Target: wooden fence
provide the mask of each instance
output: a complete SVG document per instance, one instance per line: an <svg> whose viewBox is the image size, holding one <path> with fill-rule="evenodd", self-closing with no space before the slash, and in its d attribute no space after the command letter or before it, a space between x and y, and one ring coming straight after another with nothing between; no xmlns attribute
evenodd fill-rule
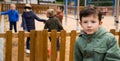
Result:
<svg viewBox="0 0 120 61"><path fill-rule="evenodd" d="M50 61L56 61L56 40L59 35L60 39L60 53L58 59L59 57L59 61L65 61L65 49L69 47L66 47L66 37L70 37L70 42L69 61L73 61L73 56L74 44L76 37L77 34L76 31L72 31L71 33L66 33L66 31L64 31L64 30L58 33L56 30L51 31L51 33L46 30L40 31L33 31L35 30L31 31L30 33L25 33L24 31L20 31L17 33L12 33L12 31L8 31L5 33L0 33L0 38L5 38L6 41L5 46L5 61L12 61L12 40L14 37L18 38L18 60L16 61L24 61L24 41L25 37L30 37L30 61L47 61L48 59L48 50L47 52L48 46L48 37L51 37L51 56Z"/></svg>
<svg viewBox="0 0 120 61"><path fill-rule="evenodd" d="M43 4L39 4L41 5L35 4L31 4L32 6L33 11L38 14L44 13L42 12L45 11L50 8L57 8L55 7L60 6L62 5L57 5ZM25 4L16 4L17 10L20 12L18 13L22 13L24 9ZM9 9L10 8L10 4L2 4L2 8L3 6L2 11L5 11ZM68 6L68 14L74 14L74 6ZM108 13L106 14L111 15L112 15L112 9L113 11L112 7L108 7L110 6L106 7L108 9ZM104 10L104 7L98 7L101 11ZM83 6L80 6L79 8L80 10L83 9Z"/></svg>
<svg viewBox="0 0 120 61"><path fill-rule="evenodd" d="M5 56L4 60L5 59L4 61L12 61L12 40L14 37L18 38L18 60L16 61L24 61L24 45L25 47L24 42L26 41L24 41L26 37L30 37L30 50L31 54L30 52L30 58L29 56L30 61L47 61L48 59L48 50L47 52L48 46L48 39L49 37L53 38L51 40L51 56L50 61L56 61L56 41L57 37L60 37L60 53L58 59L59 57L59 61L65 61L65 49L69 47L66 47L66 37L70 37L70 44L69 57L69 61L75 61L72 59L74 59L73 55L74 49L74 45L76 37L79 34L74 30L69 33L66 33L66 31L57 32L56 30L52 30L51 33L46 30L41 31L37 31L33 30L29 33L25 33L24 31L20 31L17 33L12 33L12 31L8 31L5 33L0 33L0 38L5 38L6 41L5 46L6 44L5 49ZM115 35L118 35L119 37L118 41L120 46L120 32L116 32L114 31L116 30L112 29L109 31Z"/></svg>
<svg viewBox="0 0 120 61"><path fill-rule="evenodd" d="M34 12L40 14L38 13L42 13L42 11L45 11L50 8L49 7L48 5L42 5L32 4L32 9ZM18 13L22 13L24 10L24 8L25 4L16 4L16 9L20 12ZM2 8L3 6L2 11L6 11L6 10L10 9L10 4L2 4Z"/></svg>

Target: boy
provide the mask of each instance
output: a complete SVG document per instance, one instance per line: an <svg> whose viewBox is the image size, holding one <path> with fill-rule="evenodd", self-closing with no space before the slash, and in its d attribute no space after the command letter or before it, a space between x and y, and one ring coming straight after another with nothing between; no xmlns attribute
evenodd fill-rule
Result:
<svg viewBox="0 0 120 61"><path fill-rule="evenodd" d="M31 31L29 30L35 30L35 19L41 22L46 22L46 20L42 19L41 19L37 16L36 15L32 10L32 8L30 4L26 4L24 8L25 10L22 14L22 22L21 27L22 25L23 29L29 32ZM30 53L30 37L27 37L26 44L26 53Z"/></svg>
<svg viewBox="0 0 120 61"><path fill-rule="evenodd" d="M19 19L19 14L17 10L16 9L16 5L15 4L11 4L10 7L10 9L8 11L4 12L0 12L0 15L4 15L8 14L9 20L10 26L9 24L10 29L8 30L12 30L12 29L14 25L14 31L17 32L17 27L16 23Z"/></svg>
<svg viewBox="0 0 120 61"><path fill-rule="evenodd" d="M59 20L62 25L63 15L64 7L62 6L58 6L57 8L55 17L59 19Z"/></svg>
<svg viewBox="0 0 120 61"><path fill-rule="evenodd" d="M61 24L58 19L54 17L54 10L52 9L48 9L47 12L47 17L49 18L46 22L45 27L44 25L44 29L48 29L49 32L51 32L51 30L55 30L54 29L58 31L59 33L62 29L63 31L63 28ZM57 51L58 51L60 47L59 38L57 38ZM50 38L49 38L50 40L52 39Z"/></svg>
<svg viewBox="0 0 120 61"><path fill-rule="evenodd" d="M93 7L88 7L84 8L84 9L80 11L80 24L83 29L77 39L75 44L74 53L74 61L120 61L120 47L119 49L117 41L114 36L115 35L113 35L107 31L103 28L101 27L102 23L101 18L102 20L102 15L100 11L97 8Z"/></svg>

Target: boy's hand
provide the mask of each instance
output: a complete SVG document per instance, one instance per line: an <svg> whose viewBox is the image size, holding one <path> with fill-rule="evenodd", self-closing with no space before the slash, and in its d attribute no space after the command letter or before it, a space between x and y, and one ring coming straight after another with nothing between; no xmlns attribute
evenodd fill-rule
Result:
<svg viewBox="0 0 120 61"><path fill-rule="evenodd" d="M42 11L42 14L46 14L47 12L46 11Z"/></svg>
<svg viewBox="0 0 120 61"><path fill-rule="evenodd" d="M47 20L46 19L43 23L45 24Z"/></svg>

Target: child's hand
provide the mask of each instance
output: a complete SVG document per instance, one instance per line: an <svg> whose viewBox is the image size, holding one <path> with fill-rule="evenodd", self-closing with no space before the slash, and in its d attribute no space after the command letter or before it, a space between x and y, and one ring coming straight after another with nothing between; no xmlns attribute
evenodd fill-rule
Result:
<svg viewBox="0 0 120 61"><path fill-rule="evenodd" d="M46 14L47 12L46 11L42 11L42 14Z"/></svg>
<svg viewBox="0 0 120 61"><path fill-rule="evenodd" d="M47 20L46 19L43 23L45 24Z"/></svg>

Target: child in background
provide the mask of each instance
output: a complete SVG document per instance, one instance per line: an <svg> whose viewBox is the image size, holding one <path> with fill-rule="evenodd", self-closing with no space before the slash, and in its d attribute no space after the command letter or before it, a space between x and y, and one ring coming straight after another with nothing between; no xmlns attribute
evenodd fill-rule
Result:
<svg viewBox="0 0 120 61"><path fill-rule="evenodd" d="M29 32L31 31L29 30L35 30L35 19L41 22L46 22L46 20L45 19L41 19L38 17L36 15L32 10L32 8L30 4L26 4L24 8L25 10L22 14L22 22L21 27L22 25L23 29ZM26 44L26 53L30 53L30 37L27 37Z"/></svg>
<svg viewBox="0 0 120 61"><path fill-rule="evenodd" d="M82 9L80 12L80 24L83 29L79 35L76 41L74 51L74 61L120 61L120 49L117 42L116 38L113 36L115 35L113 35L107 31L102 27L102 14L97 8L93 7L89 7Z"/></svg>
<svg viewBox="0 0 120 61"><path fill-rule="evenodd" d="M63 28L60 22L59 23L59 19L55 18L54 15L54 10L52 9L48 9L47 12L47 17L50 18L46 21L46 25L45 23L44 29L48 29L49 32L51 32L51 30L57 30L59 33L62 29L63 31ZM57 50L58 52L60 47L59 38L57 38L57 39ZM51 42L51 37L49 38L50 40Z"/></svg>
<svg viewBox="0 0 120 61"><path fill-rule="evenodd" d="M19 19L19 14L17 10L16 9L16 5L15 4L11 4L10 7L10 9L8 11L4 12L0 12L0 15L8 15L9 19L9 25L10 23L9 28L9 30L13 30L12 29L14 25L14 31L17 32L17 22Z"/></svg>
<svg viewBox="0 0 120 61"><path fill-rule="evenodd" d="M63 31L63 28L60 22L59 23L59 19L55 17L54 12L54 10L52 9L48 9L47 12L46 16L49 18L46 22L44 28L44 29L48 29L48 32L51 32L51 30L57 30L59 33L62 29ZM59 36L57 39L57 49L55 50L59 51L60 47ZM51 50L47 51L49 52L49 57L51 54ZM49 37L49 38L51 42L51 37ZM57 61L57 58L56 59Z"/></svg>
<svg viewBox="0 0 120 61"><path fill-rule="evenodd" d="M63 15L64 7L62 6L58 6L56 12L55 17L59 19L60 23L62 24L63 19Z"/></svg>

